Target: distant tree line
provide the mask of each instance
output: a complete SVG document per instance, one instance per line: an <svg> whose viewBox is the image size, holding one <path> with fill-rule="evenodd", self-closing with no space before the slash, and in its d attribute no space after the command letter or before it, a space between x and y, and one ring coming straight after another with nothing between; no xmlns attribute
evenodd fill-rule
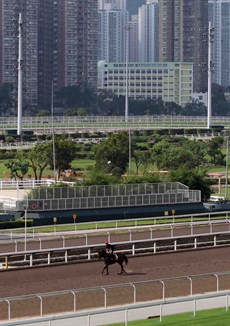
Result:
<svg viewBox="0 0 230 326"><path fill-rule="evenodd" d="M92 115L106 115L110 116L115 115L124 115L125 107L125 97L116 95L111 92L103 91L96 92L86 85L84 87L72 86L64 87L55 94L55 106L62 107L64 108L64 115L75 115L79 116ZM149 99L137 100L129 99L129 115L158 115L162 114L169 115L198 115L203 116L207 115L207 109L205 105L197 100L194 100L187 104L183 107L173 102L164 102L160 98L156 99ZM226 116L230 115L230 104L225 97L225 91L229 91L229 88L224 88L216 84L212 84L212 114L217 116L219 115ZM0 116L9 116L16 113L10 109L15 105L12 96L13 88L11 84L4 83L0 87ZM35 108L31 109L27 106L23 107L23 111L30 110L30 115L51 115L51 108Z"/></svg>

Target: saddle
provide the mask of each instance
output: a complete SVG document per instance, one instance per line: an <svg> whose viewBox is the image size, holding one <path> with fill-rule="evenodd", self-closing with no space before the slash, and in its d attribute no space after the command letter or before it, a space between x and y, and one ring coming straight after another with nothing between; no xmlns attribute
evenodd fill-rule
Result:
<svg viewBox="0 0 230 326"><path fill-rule="evenodd" d="M118 257L117 256L116 254L112 253L110 255L110 260L112 261L116 261Z"/></svg>

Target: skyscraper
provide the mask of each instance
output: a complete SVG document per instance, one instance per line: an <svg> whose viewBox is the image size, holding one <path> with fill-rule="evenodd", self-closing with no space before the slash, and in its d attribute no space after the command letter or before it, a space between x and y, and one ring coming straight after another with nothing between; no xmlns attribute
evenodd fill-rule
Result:
<svg viewBox="0 0 230 326"><path fill-rule="evenodd" d="M125 52L126 36L125 27L129 21L129 15L127 10L123 9L118 9L121 7L117 5L123 2L119 2L113 3L112 0L106 0L108 3L101 3L104 5L99 8L105 8L98 11L99 19L99 43L98 60L104 60L107 62L121 62L125 60Z"/></svg>
<svg viewBox="0 0 230 326"><path fill-rule="evenodd" d="M98 9L101 10L111 9L116 10L126 10L126 0L98 0Z"/></svg>
<svg viewBox="0 0 230 326"><path fill-rule="evenodd" d="M97 88L97 77L98 35L98 18L97 3L93 0L87 0L69 1L61 0L59 3L59 24L61 24L59 31L62 41L58 48L59 54L59 63L64 69L64 77L62 86L77 85L83 87L87 85L93 88Z"/></svg>
<svg viewBox="0 0 230 326"><path fill-rule="evenodd" d="M159 27L159 13L158 0L147 0L146 5L141 6L138 11L138 61L143 62L150 62L159 61L159 47L158 43Z"/></svg>
<svg viewBox="0 0 230 326"><path fill-rule="evenodd" d="M214 33L213 54L212 60L214 63L214 73L212 74L213 78L213 82L214 82L225 87L230 86L230 62L229 58L230 48L230 0L209 0L209 19L211 22L213 28L214 26L215 35Z"/></svg>
<svg viewBox="0 0 230 326"><path fill-rule="evenodd" d="M164 61L171 62L169 61L194 62L194 91L199 92L207 91L207 71L204 70L204 64L207 64L208 43L204 41L204 32L207 34L208 24L208 0L159 0L159 56L160 61Z"/></svg>
<svg viewBox="0 0 230 326"><path fill-rule="evenodd" d="M57 1L49 0L0 0L0 58L1 62L0 67L0 83L7 82L13 84L14 90L13 96L17 100L17 71L18 49L17 24L19 13L22 13L23 27L22 39L23 43L23 105L36 106L44 107L50 104L52 81L53 83L55 92L62 87L72 85L97 87L97 36L98 25L97 2L94 0L87 0L69 1L61 0Z"/></svg>

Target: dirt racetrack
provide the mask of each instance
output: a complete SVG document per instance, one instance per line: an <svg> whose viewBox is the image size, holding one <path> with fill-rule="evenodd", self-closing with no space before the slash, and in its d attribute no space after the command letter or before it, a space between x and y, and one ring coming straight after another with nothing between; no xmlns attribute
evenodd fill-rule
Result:
<svg viewBox="0 0 230 326"><path fill-rule="evenodd" d="M83 288L89 288L117 284L121 284L135 282L148 281L143 285L137 285L137 301L160 299L162 298L162 284L159 282L149 282L155 280L192 275L211 273L226 272L230 271L230 264L229 247L197 250L184 252L142 256L134 258L130 256L128 264L125 268L127 273L119 275L120 268L118 264L109 267L110 275L101 275L101 271L104 265L103 261L46 267L30 268L23 270L12 269L7 271L0 271L0 297L2 298L66 290L79 290ZM59 313L63 311L73 311L73 294L68 293L61 296L43 297L43 314L50 314ZM11 303L11 317L15 318L29 316L39 315L39 308L40 298L15 301ZM104 303L104 292L101 290L93 291L77 292L76 311L96 307L102 307ZM129 285L107 290L107 305L133 303L133 287ZM165 282L165 297L173 297L183 295L189 295L190 288L190 284L188 280L184 278ZM193 276L193 293L202 293L216 290L216 277L213 276L198 278ZM230 275L220 277L220 290L230 289ZM7 302L0 302L0 321L7 318Z"/></svg>

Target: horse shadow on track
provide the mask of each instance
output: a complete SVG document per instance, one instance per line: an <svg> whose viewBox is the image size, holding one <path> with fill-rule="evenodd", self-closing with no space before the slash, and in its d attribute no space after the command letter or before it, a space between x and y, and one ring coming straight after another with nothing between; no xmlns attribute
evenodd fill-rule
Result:
<svg viewBox="0 0 230 326"><path fill-rule="evenodd" d="M125 273L120 274L122 273L117 273L118 275L123 276L139 276L146 275L146 273L142 273L134 272L125 271Z"/></svg>

